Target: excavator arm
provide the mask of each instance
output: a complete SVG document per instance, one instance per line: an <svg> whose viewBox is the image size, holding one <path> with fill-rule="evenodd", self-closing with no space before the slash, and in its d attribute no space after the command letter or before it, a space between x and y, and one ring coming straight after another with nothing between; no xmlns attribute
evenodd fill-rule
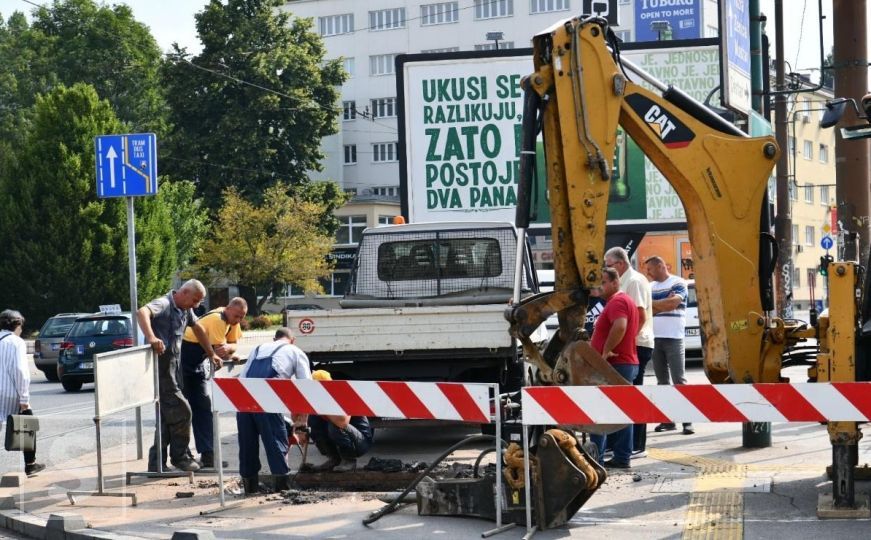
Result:
<svg viewBox="0 0 871 540"><path fill-rule="evenodd" d="M589 367L608 369L590 350L575 343L590 290L597 285L604 261L605 233L612 164L620 125L672 185L686 211L690 240L693 246L700 319L705 337L705 371L712 382L776 382L780 380L780 359L786 340L783 320L769 317L762 298L773 270L773 243L762 225L767 183L779 153L774 137L750 138L677 89L664 86L619 57L604 20L575 18L553 26L534 38L534 72L523 81L527 94L524 118L538 118L543 133L554 249L555 291L513 306L510 316L514 334L521 339L541 316L545 318L561 307L558 347L551 346L542 354L526 350L544 373L557 372L549 383L602 384ZM661 96L628 79L627 68L664 91ZM521 161L521 193L531 190L528 161ZM572 371L580 353L587 370L580 376ZM524 131L525 150L535 138L534 130ZM518 209L518 222L524 222L523 208Z"/></svg>

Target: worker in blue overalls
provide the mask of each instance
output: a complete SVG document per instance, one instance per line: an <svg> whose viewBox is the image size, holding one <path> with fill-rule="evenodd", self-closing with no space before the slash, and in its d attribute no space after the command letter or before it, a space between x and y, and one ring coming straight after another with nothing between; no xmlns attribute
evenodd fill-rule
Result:
<svg viewBox="0 0 871 540"><path fill-rule="evenodd" d="M245 494L253 494L259 492L259 480L258 475L261 468L259 442L262 439L270 470L274 478L274 491L289 490L289 468L286 460L288 449L288 433L282 413L236 413L239 448L240 472L242 478ZM311 379L311 374L308 358L305 353L294 344L295 339L290 329L280 328L275 332L274 342L256 347L249 356L249 360L238 377L243 378L260 378ZM307 422L307 414L292 414L293 429L305 429Z"/></svg>

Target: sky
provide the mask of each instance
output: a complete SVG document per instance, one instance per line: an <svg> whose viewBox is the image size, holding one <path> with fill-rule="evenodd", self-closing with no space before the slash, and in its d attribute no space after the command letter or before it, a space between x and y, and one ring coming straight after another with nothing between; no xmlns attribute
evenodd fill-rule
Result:
<svg viewBox="0 0 871 540"><path fill-rule="evenodd" d="M194 16L206 4L206 0L126 0L127 4L132 8L137 19L149 26L161 49L166 52L174 41L195 54L201 50L195 27ZM819 33L818 28L819 0L783 0L785 29L785 55L793 70L811 75L812 79L818 79L819 70ZM43 4L49 0L0 0L0 12L5 18L15 10L29 12L33 7L32 3ZM826 54L831 48L832 0L822 0L823 11L827 18L825 22L824 47ZM774 0L761 0L761 9L768 17L767 29L771 42L772 56L774 52ZM868 28L871 29L871 0L868 0ZM525 0L517 0L515 4L523 4ZM574 0L573 4L579 4L580 0ZM472 0L461 0L462 4Z"/></svg>

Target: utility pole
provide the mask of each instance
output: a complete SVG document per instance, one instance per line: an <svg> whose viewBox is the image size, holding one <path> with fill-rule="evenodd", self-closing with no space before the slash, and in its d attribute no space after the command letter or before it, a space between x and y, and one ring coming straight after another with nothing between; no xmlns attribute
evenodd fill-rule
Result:
<svg viewBox="0 0 871 540"><path fill-rule="evenodd" d="M836 198L839 226L839 231L843 226L844 259L858 261L863 264L869 259L865 256L869 251L869 210L871 206L871 176L869 172L869 139L862 139L845 141L841 138L839 128L866 122L857 118L849 106L840 122L836 125L837 135L835 152L836 160ZM854 98L858 104L868 91L868 54L866 20L866 0L833 0L833 27L834 43L833 56L835 97ZM858 237L858 246L850 241Z"/></svg>
<svg viewBox="0 0 871 540"><path fill-rule="evenodd" d="M787 98L785 94L777 93L775 97L774 111L775 115L775 137L781 152L776 165L776 202L775 235L778 245L778 256L775 273L775 295L777 312L783 318L793 318L792 297L792 289L793 271L791 202L789 195L789 170L788 157L787 114L786 110ZM775 42L775 90L780 91L786 90L784 60L784 49L783 0L774 0L776 41Z"/></svg>

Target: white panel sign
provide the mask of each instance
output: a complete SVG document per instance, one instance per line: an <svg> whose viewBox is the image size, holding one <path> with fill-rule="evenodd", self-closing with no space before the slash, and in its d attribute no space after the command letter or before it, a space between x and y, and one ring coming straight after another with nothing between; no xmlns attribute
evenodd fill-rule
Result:
<svg viewBox="0 0 871 540"><path fill-rule="evenodd" d="M457 59L407 63L404 67L404 79L407 192L410 222L462 220L514 221L517 193L522 103L521 78L533 72L532 56L522 57L495 57L484 59Z"/></svg>
<svg viewBox="0 0 871 540"><path fill-rule="evenodd" d="M95 355L94 360L95 384L95 417L101 418L110 414L153 403L156 401L158 395L155 385L155 374L157 359L150 345L149 344Z"/></svg>

